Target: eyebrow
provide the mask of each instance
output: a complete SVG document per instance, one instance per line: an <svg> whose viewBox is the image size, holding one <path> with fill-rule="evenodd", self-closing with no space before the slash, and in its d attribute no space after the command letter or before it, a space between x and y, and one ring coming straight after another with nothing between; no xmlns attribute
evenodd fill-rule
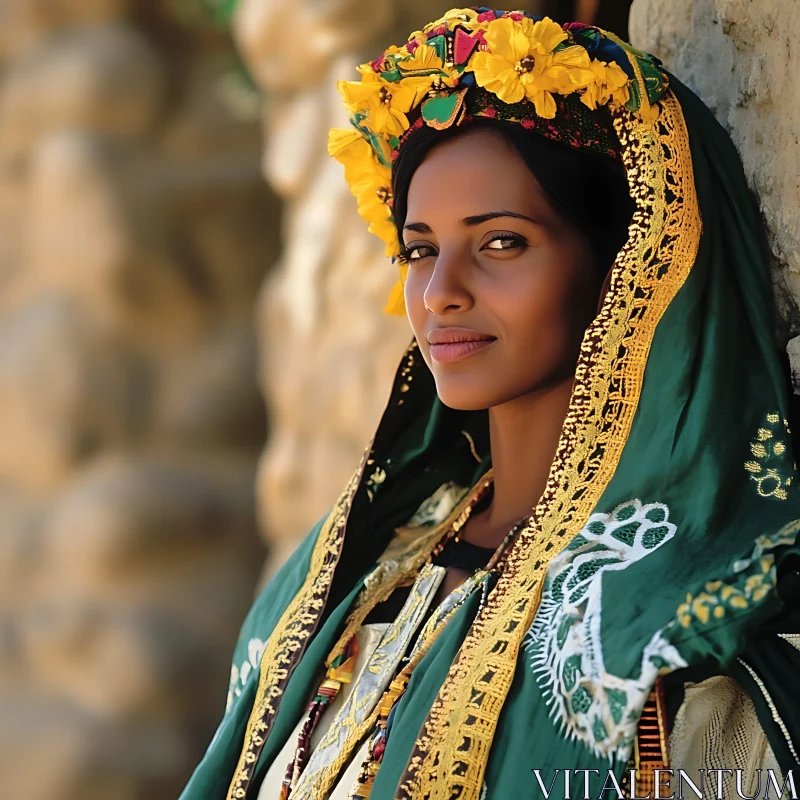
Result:
<svg viewBox="0 0 800 800"><path fill-rule="evenodd" d="M538 224L536 220L525 215L510 211L496 211L483 214L465 217L461 221L464 226L476 226L493 219L507 217L522 219L533 223ZM403 229L420 233L432 233L431 228L424 222L406 224Z"/></svg>

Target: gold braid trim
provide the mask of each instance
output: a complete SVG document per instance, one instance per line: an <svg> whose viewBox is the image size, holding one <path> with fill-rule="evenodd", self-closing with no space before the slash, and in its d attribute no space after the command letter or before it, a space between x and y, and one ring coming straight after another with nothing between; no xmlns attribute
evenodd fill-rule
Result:
<svg viewBox="0 0 800 800"><path fill-rule="evenodd" d="M375 436L362 454L361 462L323 525L313 551L306 580L285 611L268 640L260 664L259 682L245 734L243 747L225 800L245 800L256 765L277 712L278 705L292 670L301 657L308 637L316 625L322 612L340 553L350 507L364 472ZM414 575L427 560L441 537L450 528L457 532L468 519L476 497L486 486L492 475L490 468L454 507L447 519L420 537L417 550L412 557L401 562L382 562L366 583L348 620L346 628L328 659L328 664L341 651L372 608L390 595L393 590ZM413 342L407 354L416 346Z"/></svg>
<svg viewBox="0 0 800 800"><path fill-rule="evenodd" d="M301 656L308 638L319 620L339 556L348 514L372 445L371 441L362 455L361 462L323 524L312 553L309 570L305 581L281 617L268 640L260 664L259 682L246 730L242 751L227 794L227 800L244 800L255 766L273 722L281 696L292 670Z"/></svg>
<svg viewBox="0 0 800 800"><path fill-rule="evenodd" d="M613 110L615 128L621 141L631 192L637 206L630 225L628 241L618 255L602 309L585 334L576 371L575 389L543 497L510 549L498 583L471 627L421 729L397 789L396 800L478 800L497 721L514 676L520 644L538 609L547 564L585 523L616 470L638 404L646 362L656 326L687 277L695 261L701 233L701 220L695 191L688 136L678 100L670 92L663 98L657 120L645 120L621 107Z"/></svg>

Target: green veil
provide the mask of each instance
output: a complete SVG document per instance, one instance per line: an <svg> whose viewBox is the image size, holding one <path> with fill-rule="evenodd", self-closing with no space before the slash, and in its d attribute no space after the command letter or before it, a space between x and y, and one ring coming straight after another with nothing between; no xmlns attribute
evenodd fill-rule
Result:
<svg viewBox="0 0 800 800"><path fill-rule="evenodd" d="M461 605L416 669L398 706L372 798L538 798L537 769L548 787L559 769L588 769L595 797L609 769L621 780L629 764L640 716L657 676L731 674L749 691L782 771L800 767L800 692L794 687L800 653L783 634L798 633L796 597L785 591L799 558L800 498L789 430L788 389L774 340L772 287L758 218L733 143L699 99L670 74L657 121L643 119L623 106L612 113L636 207L628 241L615 262L608 295L584 339L571 404L545 493L514 541L500 575L491 577L485 604L476 592ZM441 484L452 482L467 492L491 466L487 411L455 411L439 402L433 380L413 341L401 359L381 422L342 495L255 601L235 648L228 708L207 751L182 794L182 800L255 797L266 770L304 712L304 702L359 593L393 534Z"/></svg>

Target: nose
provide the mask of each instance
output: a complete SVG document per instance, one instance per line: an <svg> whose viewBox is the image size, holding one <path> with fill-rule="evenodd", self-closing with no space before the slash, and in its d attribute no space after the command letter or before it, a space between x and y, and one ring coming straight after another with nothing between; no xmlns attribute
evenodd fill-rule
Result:
<svg viewBox="0 0 800 800"><path fill-rule="evenodd" d="M425 306L430 313L441 314L447 311L465 310L471 307L475 301L468 285L468 266L465 262L465 255L454 253L449 255L442 249L437 257L423 296Z"/></svg>

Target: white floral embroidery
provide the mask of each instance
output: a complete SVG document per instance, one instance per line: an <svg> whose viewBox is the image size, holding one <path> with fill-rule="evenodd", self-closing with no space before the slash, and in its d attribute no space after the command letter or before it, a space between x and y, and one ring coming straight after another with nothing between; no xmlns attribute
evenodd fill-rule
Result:
<svg viewBox="0 0 800 800"><path fill-rule="evenodd" d="M643 650L640 675L634 679L621 678L606 671L601 638L601 599L602 577L605 572L624 570L675 536L676 526L668 521L669 511L666 505L633 500L620 505L609 514L594 513L579 534L549 565L542 600L535 619L525 638L525 647L553 718L565 734L584 743L597 755L628 759L642 709L660 669L687 666L678 651L662 637L663 630L657 631Z"/></svg>
<svg viewBox="0 0 800 800"><path fill-rule="evenodd" d="M238 667L232 663L226 706L226 713L231 707L235 698L239 696L252 670L257 670L260 664L261 658L265 650L266 642L258 638L253 638L248 642L247 651L247 655L245 661Z"/></svg>

